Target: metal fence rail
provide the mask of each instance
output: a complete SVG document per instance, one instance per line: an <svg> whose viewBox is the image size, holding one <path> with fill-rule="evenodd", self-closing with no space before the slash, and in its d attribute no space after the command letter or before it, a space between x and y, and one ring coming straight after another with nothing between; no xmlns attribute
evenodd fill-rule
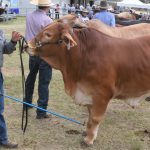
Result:
<svg viewBox="0 0 150 150"><path fill-rule="evenodd" d="M21 16L25 16L29 13L34 11L35 10L37 9L35 8L19 8L19 14L16 15ZM55 9L50 9L49 16L54 19L55 19L55 18L56 12L55 14ZM59 12L60 17L64 15L68 14L68 12L63 10L64 9L60 9L60 14Z"/></svg>

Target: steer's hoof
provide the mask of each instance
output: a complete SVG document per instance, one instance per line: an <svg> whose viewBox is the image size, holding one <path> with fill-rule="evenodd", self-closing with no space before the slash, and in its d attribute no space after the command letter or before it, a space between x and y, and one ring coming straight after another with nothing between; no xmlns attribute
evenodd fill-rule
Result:
<svg viewBox="0 0 150 150"><path fill-rule="evenodd" d="M88 144L84 141L83 140L80 144L82 148L87 148L93 146L90 144Z"/></svg>
<svg viewBox="0 0 150 150"><path fill-rule="evenodd" d="M82 136L86 137L87 136L87 132L85 131L83 131Z"/></svg>
<svg viewBox="0 0 150 150"><path fill-rule="evenodd" d="M150 97L147 97L145 100L149 102L150 102Z"/></svg>

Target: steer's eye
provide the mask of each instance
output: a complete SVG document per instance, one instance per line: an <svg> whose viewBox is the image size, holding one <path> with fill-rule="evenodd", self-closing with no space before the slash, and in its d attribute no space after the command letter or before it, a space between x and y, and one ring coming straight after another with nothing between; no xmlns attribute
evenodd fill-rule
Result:
<svg viewBox="0 0 150 150"><path fill-rule="evenodd" d="M44 34L48 37L51 37L50 33L45 32L47 33Z"/></svg>

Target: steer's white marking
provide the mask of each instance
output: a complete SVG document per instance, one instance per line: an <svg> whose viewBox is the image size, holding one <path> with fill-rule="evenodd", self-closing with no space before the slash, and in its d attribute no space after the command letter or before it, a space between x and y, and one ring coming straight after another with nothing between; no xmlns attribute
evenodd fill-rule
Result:
<svg viewBox="0 0 150 150"><path fill-rule="evenodd" d="M76 90L74 94L75 103L81 105L92 105L92 95L91 97L88 93L87 95L87 91L85 89L83 90L84 89L79 87L81 86L77 86Z"/></svg>
<svg viewBox="0 0 150 150"><path fill-rule="evenodd" d="M27 53L31 56L35 56L34 55L33 49L29 48L28 49Z"/></svg>
<svg viewBox="0 0 150 150"><path fill-rule="evenodd" d="M92 96L87 89L88 88L84 88L87 86L84 86L78 83L73 95L72 95L75 100L75 103L81 105L92 105L93 103ZM133 108L134 108L140 105L140 102L146 98L150 96L150 92L148 92L138 97L136 97L126 98L124 101Z"/></svg>
<svg viewBox="0 0 150 150"><path fill-rule="evenodd" d="M92 140L96 140L98 132L99 126L100 125L97 125L94 130L93 132L94 134L94 139Z"/></svg>
<svg viewBox="0 0 150 150"><path fill-rule="evenodd" d="M150 93L147 93L139 97L135 98L129 98L124 101L129 105L134 108L135 107L139 106L141 101L144 100L145 100L146 97L150 96Z"/></svg>

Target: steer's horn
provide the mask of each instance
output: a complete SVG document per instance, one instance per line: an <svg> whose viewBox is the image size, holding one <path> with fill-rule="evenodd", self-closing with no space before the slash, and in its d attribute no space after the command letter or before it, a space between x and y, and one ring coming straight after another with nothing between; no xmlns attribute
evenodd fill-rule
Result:
<svg viewBox="0 0 150 150"><path fill-rule="evenodd" d="M67 47L68 50L70 50L70 48L76 46L78 44L76 42L69 33L64 33L63 36L64 42Z"/></svg>

